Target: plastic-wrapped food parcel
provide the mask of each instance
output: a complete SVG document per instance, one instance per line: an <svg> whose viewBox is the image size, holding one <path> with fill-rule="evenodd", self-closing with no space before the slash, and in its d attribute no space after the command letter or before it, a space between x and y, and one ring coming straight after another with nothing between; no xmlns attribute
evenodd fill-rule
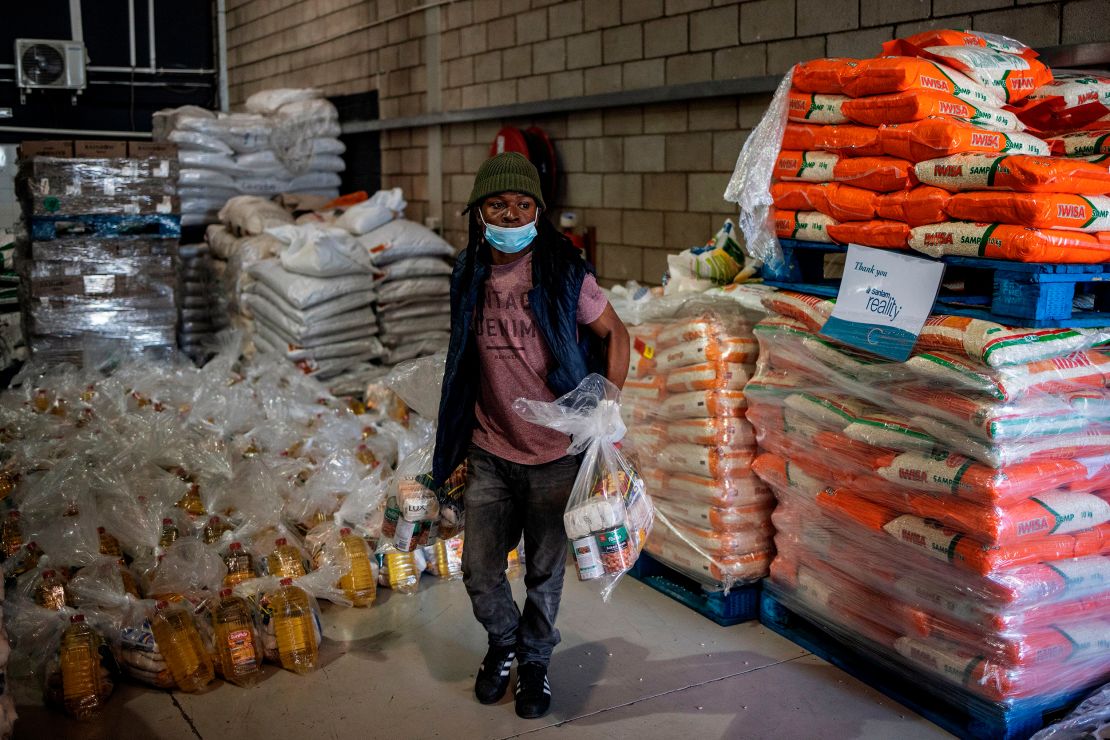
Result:
<svg viewBox="0 0 1110 740"><path fill-rule="evenodd" d="M0 396L0 435L4 440L0 471L6 511L0 530L8 592L3 614L14 645L12 678L36 678L48 702L79 718L97 713L122 675L155 686L198 691L219 674L235 684L251 685L265 659L299 673L314 669L321 637L318 599L354 606L369 606L376 594L373 545L380 537L384 499L397 461L430 441L431 424L413 414L401 419L331 396L320 384L274 358L239 365L240 342L234 340L204 368L136 361L124 363L110 375L64 367L25 371L17 388ZM419 576L411 552L397 570L409 567Z"/></svg>
<svg viewBox="0 0 1110 740"><path fill-rule="evenodd" d="M881 361L820 338L818 332L831 308L831 301L780 291L764 299L776 315L754 328L761 347L757 374L744 389L762 452L753 466L779 499L773 517L777 555L772 565L770 587L788 605L882 661L916 677L927 676L929 691L974 695L1004 705L1018 700L1043 701L1105 681L1110 671L1110 470L1106 344L1110 330L1014 329L963 317L933 316L925 323L913 356L904 363Z"/></svg>

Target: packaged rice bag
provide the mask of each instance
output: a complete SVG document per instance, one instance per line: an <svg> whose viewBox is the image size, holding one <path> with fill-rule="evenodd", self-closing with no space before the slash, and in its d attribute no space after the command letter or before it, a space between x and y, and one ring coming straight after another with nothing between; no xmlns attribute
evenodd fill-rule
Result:
<svg viewBox="0 0 1110 740"><path fill-rule="evenodd" d="M939 223L948 219L945 208L952 195L945 190L927 185L920 185L907 190L877 195L874 201L874 210L878 218L902 222L911 227Z"/></svg>
<svg viewBox="0 0 1110 740"><path fill-rule="evenodd" d="M1110 197L1098 195L1081 195L1061 193L1018 193L999 191L980 191L954 194L947 200L945 208L950 216L958 220L986 223L1002 223L1041 229L1062 229L1095 233L1110 231Z"/></svg>
<svg viewBox="0 0 1110 740"><path fill-rule="evenodd" d="M921 162L914 166L914 173L920 182L955 192L974 190L1004 190L1024 192L1048 192L1090 194L1110 194L1110 169L1077 159L1024 156L1007 156L997 157L979 154L960 154Z"/></svg>
<svg viewBox="0 0 1110 740"><path fill-rule="evenodd" d="M822 243L831 243L835 241L827 230L838 223L835 219L816 211L799 211L781 210L776 208L773 213L776 236L780 237Z"/></svg>
<svg viewBox="0 0 1110 740"><path fill-rule="evenodd" d="M1022 154L1040 156L1047 156L1052 153L1049 143L1027 133L995 131L961 120L937 116L908 123L884 125L877 129L882 153L915 162L963 153L1002 154Z"/></svg>
<svg viewBox="0 0 1110 740"><path fill-rule="evenodd" d="M854 125L815 125L795 123L790 123L786 125L781 148L788 150L813 151L826 151L845 156L878 156L884 154L881 138L881 131L873 127Z"/></svg>
<svg viewBox="0 0 1110 740"><path fill-rule="evenodd" d="M842 158L832 153L816 151L807 152L782 150L776 162L774 176L781 180L797 180L813 182L838 182L878 192L886 192L903 189L914 184L911 165L904 161L889 157L870 157Z"/></svg>
<svg viewBox="0 0 1110 740"><path fill-rule="evenodd" d="M771 193L776 209L787 211L817 211L835 221L841 222L846 221L869 220L875 217L875 208L876 198L881 197L873 191L833 182L824 183L776 182L771 186ZM788 218L781 229L784 232L787 228ZM788 226L792 234L796 225ZM796 215L791 219L796 224L798 219ZM780 229L776 218L776 231Z"/></svg>
<svg viewBox="0 0 1110 740"><path fill-rule="evenodd" d="M570 435L573 440L567 454L583 454L582 462L567 504L564 521L580 580L599 580L603 600L607 601L620 577L634 564L652 528L654 509L639 472L616 446L626 431L620 415L620 391L602 376L591 374L574 390L553 402L516 399L513 410L527 420Z"/></svg>
<svg viewBox="0 0 1110 740"><path fill-rule="evenodd" d="M1007 224L954 221L917 227L909 231L908 244L911 248L934 257L946 255L971 256L1027 262L1094 264L1110 261L1110 237L1073 231L1032 228Z"/></svg>

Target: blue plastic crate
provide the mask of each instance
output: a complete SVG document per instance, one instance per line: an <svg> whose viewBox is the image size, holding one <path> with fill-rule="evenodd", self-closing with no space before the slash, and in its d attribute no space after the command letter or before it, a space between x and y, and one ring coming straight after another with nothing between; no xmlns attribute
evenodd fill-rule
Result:
<svg viewBox="0 0 1110 740"><path fill-rule="evenodd" d="M966 740L1025 740L1041 728L1065 715L1089 693L1092 687L1050 697L1037 697L1000 704L948 687L942 693L932 681L912 678L912 672L895 670L875 654L856 644L848 644L809 619L790 609L777 595L772 584L763 590L760 607L760 620L763 625L953 734Z"/></svg>
<svg viewBox="0 0 1110 740"><path fill-rule="evenodd" d="M69 237L99 237L144 236L150 238L179 238L181 234L180 216L161 214L135 215L103 215L90 214L84 215L36 216L30 219L30 236L33 241L46 241Z"/></svg>
<svg viewBox="0 0 1110 740"><path fill-rule="evenodd" d="M645 552L641 554L628 575L679 602L720 625L729 626L757 619L759 615L759 599L761 583L733 587L727 595L721 590L711 590L694 579L676 570Z"/></svg>

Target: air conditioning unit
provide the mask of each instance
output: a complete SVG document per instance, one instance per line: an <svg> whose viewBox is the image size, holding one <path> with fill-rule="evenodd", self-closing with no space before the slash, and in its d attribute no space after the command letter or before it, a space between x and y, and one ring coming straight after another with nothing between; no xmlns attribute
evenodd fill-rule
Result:
<svg viewBox="0 0 1110 740"><path fill-rule="evenodd" d="M83 90L86 86L86 52L84 44L78 41L63 40L17 39L15 43L15 52L18 86L23 90L45 89L74 90Z"/></svg>

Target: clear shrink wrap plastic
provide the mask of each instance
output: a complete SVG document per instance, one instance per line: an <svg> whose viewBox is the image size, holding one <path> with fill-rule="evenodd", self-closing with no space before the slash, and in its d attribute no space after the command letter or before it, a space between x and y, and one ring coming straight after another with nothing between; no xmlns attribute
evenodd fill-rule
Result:
<svg viewBox="0 0 1110 740"><path fill-rule="evenodd" d="M645 547L647 553L710 587L729 588L734 584L752 582L766 575L773 553L770 517L774 497L749 468L755 456L755 435L744 415L746 404L742 388L754 372L758 348L751 329L761 316L718 296L673 296L646 305L649 318L628 325L632 345L630 373L623 392L622 414L629 431L626 440L643 464L642 473L656 508L656 523Z"/></svg>
<svg viewBox="0 0 1110 740"><path fill-rule="evenodd" d="M761 452L752 467L773 490L778 502L772 517L777 555L771 567L771 587L784 603L891 666L917 678L927 676L929 691L953 695L970 694L1005 705L1020 700L1050 703L1054 697L1105 681L1110 674L1110 588L1110 437L1103 408L1108 395L1104 345L1110 335L1100 330L1022 330L952 317L931 316L909 361L902 363L881 361L819 337L816 304L791 293L769 296L768 307L780 313L754 328L761 347L757 372L744 389Z"/></svg>
<svg viewBox="0 0 1110 740"><path fill-rule="evenodd" d="M564 515L564 524L580 581L597 580L603 601L607 601L620 578L636 561L652 529L654 509L636 461L616 447L627 431L621 416L621 391L601 375L590 374L576 388L550 403L521 398L514 401L513 410L524 419L569 435L572 441L567 454L583 455Z"/></svg>
<svg viewBox="0 0 1110 740"><path fill-rule="evenodd" d="M881 56L865 59L818 59L797 64L777 91L767 112L742 149L725 198L740 205L740 224L752 254L777 271L783 263L778 238L920 251L934 257L958 255L1031 262L1098 263L1106 261L1110 236L1102 216L1110 182L1103 160L1110 149L1104 138L1110 127L1110 110L1097 100L1107 83L1096 76L1060 86L1032 49L1010 38L974 32L941 31L924 33L885 44ZM1081 120L1060 113L1069 105L1090 119L1091 107L1107 117L1087 131L1049 120ZM1088 87L1086 103L1077 105L1076 87ZM1064 132L1047 139L1026 129Z"/></svg>
<svg viewBox="0 0 1110 740"><path fill-rule="evenodd" d="M386 495L396 465L429 441L429 425L413 415L404 426L383 410L331 396L319 383L272 359L240 362L241 336L223 337L223 351L202 368L129 359L107 372L62 366L46 370L31 364L0 399L0 471L6 508L0 529L6 577L15 581L3 608L18 663L12 679L31 675L44 687L46 699L81 717L97 712L107 699L122 667L123 675L154 686L199 690L228 664L258 667L243 636L254 631L270 658L298 673L311 669L321 638L317 600L365 607L373 601L374 565L368 540L378 540ZM79 706L65 701L62 675L68 670L98 689ZM97 660L95 674L86 660L82 673L58 660L61 646ZM168 653L158 631L187 632L189 651ZM268 573L283 569L289 560L296 572L288 588ZM7 697L0 695L0 723L7 715ZM250 608L236 606L234 592L244 597ZM235 676L246 685L257 677ZM427 377L417 385L426 394Z"/></svg>

